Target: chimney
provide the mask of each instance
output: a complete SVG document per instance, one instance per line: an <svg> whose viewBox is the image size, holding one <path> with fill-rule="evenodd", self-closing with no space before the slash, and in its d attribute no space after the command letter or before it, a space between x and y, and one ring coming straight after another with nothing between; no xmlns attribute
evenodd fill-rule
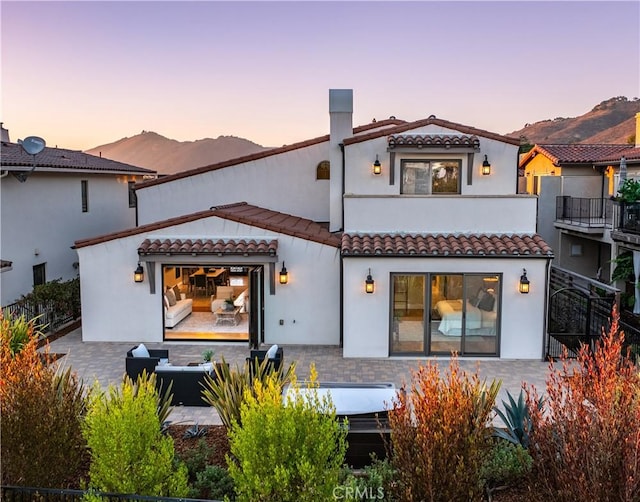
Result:
<svg viewBox="0 0 640 502"><path fill-rule="evenodd" d="M0 140L3 142L10 143L9 133L8 129L5 129L2 122L0 122L0 126L1 136Z"/></svg>
<svg viewBox="0 0 640 502"><path fill-rule="evenodd" d="M637 112L635 117L636 121L635 136L635 146L636 148L640 147L640 112Z"/></svg>
<svg viewBox="0 0 640 502"><path fill-rule="evenodd" d="M352 122L353 108L353 89L329 89L330 138L329 144L330 178L330 231L339 231L344 229L343 212L343 185L344 171L342 150L341 145L345 138L353 136L353 126Z"/></svg>

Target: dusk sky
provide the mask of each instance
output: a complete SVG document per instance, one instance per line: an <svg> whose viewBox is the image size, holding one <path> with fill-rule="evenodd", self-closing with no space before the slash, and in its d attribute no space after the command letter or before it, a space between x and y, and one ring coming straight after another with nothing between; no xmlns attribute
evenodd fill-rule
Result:
<svg viewBox="0 0 640 502"><path fill-rule="evenodd" d="M522 128L526 122L583 115L600 102L615 96L638 97L640 93L640 1L613 2L427 1L289 2L180 2L0 1L2 120L13 142L31 135L42 136L49 146L84 150L148 130L181 141L234 134L268 147L289 144L328 133L328 89L351 88L354 92L354 126L394 116L406 120L419 120L430 115L503 134Z"/></svg>

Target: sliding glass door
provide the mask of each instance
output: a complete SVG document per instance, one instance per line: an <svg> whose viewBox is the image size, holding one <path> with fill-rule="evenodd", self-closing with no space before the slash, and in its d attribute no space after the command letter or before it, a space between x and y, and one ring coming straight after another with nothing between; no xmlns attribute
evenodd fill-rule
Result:
<svg viewBox="0 0 640 502"><path fill-rule="evenodd" d="M500 274L485 274L436 273L432 274L392 274L392 304L390 326L390 354L409 354L424 355L457 353L463 355L498 355L499 305L501 278Z"/></svg>

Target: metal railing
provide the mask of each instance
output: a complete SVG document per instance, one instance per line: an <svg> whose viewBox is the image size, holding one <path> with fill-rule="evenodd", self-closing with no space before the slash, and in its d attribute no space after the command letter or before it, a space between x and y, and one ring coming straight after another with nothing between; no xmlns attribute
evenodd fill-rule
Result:
<svg viewBox="0 0 640 502"><path fill-rule="evenodd" d="M573 225L597 228L612 227L614 207L612 199L598 198L581 198L566 196L558 196L556 199L556 221Z"/></svg>
<svg viewBox="0 0 640 502"><path fill-rule="evenodd" d="M28 304L14 303L1 308L4 311L9 311L13 316L18 317L24 315L27 320L36 319L35 323L37 328L44 333L48 333L56 331L59 327L72 321L75 319L73 313L62 313L56 310L52 304L36 304L38 305Z"/></svg>
<svg viewBox="0 0 640 502"><path fill-rule="evenodd" d="M81 502L85 493L91 493L100 496L102 501L109 502L133 501L150 502L221 502L211 499L200 499L146 496L131 494L122 494L98 492L86 492L82 490L43 488L24 487L12 486L2 486L0 489L0 499L4 502L29 502L33 501L44 502Z"/></svg>
<svg viewBox="0 0 640 502"><path fill-rule="evenodd" d="M617 222L616 228L623 232L636 234L640 234L640 202L629 203L621 202L619 203L620 215Z"/></svg>

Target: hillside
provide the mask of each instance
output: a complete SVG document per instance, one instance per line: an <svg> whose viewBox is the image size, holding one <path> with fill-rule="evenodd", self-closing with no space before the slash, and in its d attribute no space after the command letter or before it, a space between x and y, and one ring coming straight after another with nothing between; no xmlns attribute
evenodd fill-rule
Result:
<svg viewBox="0 0 640 502"><path fill-rule="evenodd" d="M531 144L540 143L554 144L593 143L626 144L631 136L635 134L635 114L640 111L640 101L637 97L630 101L625 97L616 97L602 102L586 113L578 117L568 118L559 117L525 125L522 129L507 134L507 136L518 138L523 137Z"/></svg>
<svg viewBox="0 0 640 502"><path fill-rule="evenodd" d="M87 153L98 155L114 160L155 170L162 174L171 174L189 169L217 163L226 160L267 150L267 148L245 139L232 136L220 136L215 139L209 138L193 141L180 142L163 136L154 132L144 131L136 136L123 138L115 142L90 149Z"/></svg>

